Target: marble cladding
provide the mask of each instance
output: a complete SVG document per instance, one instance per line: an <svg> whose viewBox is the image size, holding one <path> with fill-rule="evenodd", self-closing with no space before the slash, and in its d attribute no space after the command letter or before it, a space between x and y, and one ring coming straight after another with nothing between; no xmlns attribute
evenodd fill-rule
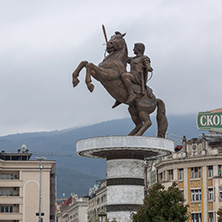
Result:
<svg viewBox="0 0 222 222"><path fill-rule="evenodd" d="M143 186L129 185L117 185L113 186L108 186L107 189L107 205L120 204L143 204L144 194L144 188Z"/></svg>
<svg viewBox="0 0 222 222"><path fill-rule="evenodd" d="M161 138L154 137L136 136L105 136L107 137L102 137L90 138L77 141L76 146L76 151L78 155L94 158L102 158L98 156L97 157L96 152L101 151L108 152L114 150L123 150L127 149L140 150L154 151L159 155L167 155L174 151L174 143L172 140Z"/></svg>
<svg viewBox="0 0 222 222"><path fill-rule="evenodd" d="M143 160L127 159L120 159L116 160L108 160L107 163L107 179L116 178L139 178L144 179L144 162Z"/></svg>

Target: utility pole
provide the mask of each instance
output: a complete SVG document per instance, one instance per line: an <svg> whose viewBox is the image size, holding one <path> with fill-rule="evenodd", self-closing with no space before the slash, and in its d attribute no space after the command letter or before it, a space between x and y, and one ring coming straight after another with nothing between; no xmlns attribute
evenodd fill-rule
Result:
<svg viewBox="0 0 222 222"><path fill-rule="evenodd" d="M39 184L40 182L39 187L39 218L38 222L42 222L41 213L42 213L41 210L41 202L42 196L41 191L42 193L41 188L42 173L43 166L42 163L43 160L47 160L47 158L43 157L35 157L36 160L40 161L40 180Z"/></svg>

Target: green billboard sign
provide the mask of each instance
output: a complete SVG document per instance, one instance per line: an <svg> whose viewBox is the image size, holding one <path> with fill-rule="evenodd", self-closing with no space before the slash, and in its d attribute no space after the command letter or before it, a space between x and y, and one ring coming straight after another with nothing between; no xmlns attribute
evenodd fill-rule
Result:
<svg viewBox="0 0 222 222"><path fill-rule="evenodd" d="M205 130L218 131L222 131L222 108L220 109L213 110L211 111L203 112L199 112L197 118L197 125L199 130Z"/></svg>

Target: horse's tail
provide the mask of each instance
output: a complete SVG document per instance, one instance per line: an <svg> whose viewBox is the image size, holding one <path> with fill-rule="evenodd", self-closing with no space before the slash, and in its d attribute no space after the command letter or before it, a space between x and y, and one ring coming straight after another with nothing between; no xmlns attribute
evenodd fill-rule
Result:
<svg viewBox="0 0 222 222"><path fill-rule="evenodd" d="M166 133L168 126L168 122L166 116L166 111L164 102L160 99L157 99L157 115L156 119L157 117L158 130L157 137L165 138Z"/></svg>

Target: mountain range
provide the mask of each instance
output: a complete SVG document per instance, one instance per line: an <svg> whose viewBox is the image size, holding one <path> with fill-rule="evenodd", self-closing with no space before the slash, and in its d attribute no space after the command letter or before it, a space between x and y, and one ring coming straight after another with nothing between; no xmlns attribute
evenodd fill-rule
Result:
<svg viewBox="0 0 222 222"><path fill-rule="evenodd" d="M38 156L42 156L47 157L48 160L56 160L57 190L57 198L65 197L69 197L71 193L75 193L81 196L88 195L88 189L93 186L97 180L105 179L106 175L106 160L86 158L76 155L75 150L75 144L78 140L91 137L118 135L126 135L133 129L134 125L129 118L123 119L113 120L83 127L67 129L58 131L29 133L21 133L0 137L0 151L12 152L16 152L24 143L32 154L32 159ZM196 115L191 114L189 115L169 115L168 117L169 129L168 127L167 137L174 140L176 144L181 144L181 140L184 134L188 139L200 136L202 132L198 131L196 124ZM156 126L156 120L152 118L153 125L145 132L144 136L155 136L157 131Z"/></svg>

